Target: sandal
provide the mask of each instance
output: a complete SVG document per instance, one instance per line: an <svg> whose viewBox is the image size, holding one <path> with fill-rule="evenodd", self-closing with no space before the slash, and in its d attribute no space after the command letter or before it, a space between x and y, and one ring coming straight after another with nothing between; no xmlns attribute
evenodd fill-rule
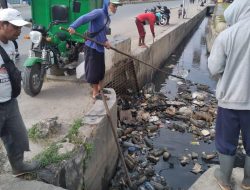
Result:
<svg viewBox="0 0 250 190"><path fill-rule="evenodd" d="M105 94L111 94L111 91L104 89L102 89L102 92Z"/></svg>
<svg viewBox="0 0 250 190"><path fill-rule="evenodd" d="M102 97L102 95L100 93L98 94L94 97L92 98L95 100L103 100ZM105 96L104 95L105 99L105 100L109 100L109 97Z"/></svg>

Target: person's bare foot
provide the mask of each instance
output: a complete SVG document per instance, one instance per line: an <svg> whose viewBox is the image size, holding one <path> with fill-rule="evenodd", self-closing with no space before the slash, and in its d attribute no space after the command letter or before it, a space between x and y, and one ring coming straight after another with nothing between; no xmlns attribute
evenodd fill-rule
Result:
<svg viewBox="0 0 250 190"><path fill-rule="evenodd" d="M143 44L139 47L143 48L147 48L148 46L144 44Z"/></svg>

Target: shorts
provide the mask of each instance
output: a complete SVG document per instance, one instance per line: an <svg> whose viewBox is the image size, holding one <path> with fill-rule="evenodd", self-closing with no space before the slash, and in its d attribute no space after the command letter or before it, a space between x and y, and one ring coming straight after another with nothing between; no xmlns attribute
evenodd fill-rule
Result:
<svg viewBox="0 0 250 190"><path fill-rule="evenodd" d="M250 124L249 126L250 120L250 110L237 110L227 109L220 107L218 107L216 123L216 129L215 144L217 149L221 154L230 155L232 156L236 154L240 132L241 131L242 138L244 147L247 155L250 156Z"/></svg>
<svg viewBox="0 0 250 190"><path fill-rule="evenodd" d="M87 46L85 46L85 71L86 81L91 84L99 84L99 82L103 80L105 75L105 62L104 53L98 52L98 51Z"/></svg>

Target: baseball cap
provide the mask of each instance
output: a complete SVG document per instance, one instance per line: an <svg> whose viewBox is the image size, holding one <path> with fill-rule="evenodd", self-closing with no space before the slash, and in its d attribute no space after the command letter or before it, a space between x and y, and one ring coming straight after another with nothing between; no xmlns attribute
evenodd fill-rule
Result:
<svg viewBox="0 0 250 190"><path fill-rule="evenodd" d="M123 4L118 0L110 0L110 4L111 3L115 5L120 6Z"/></svg>
<svg viewBox="0 0 250 190"><path fill-rule="evenodd" d="M30 23L26 21L22 18L21 14L18 10L11 8L7 8L5 9L1 9L0 12L0 21L7 21L12 24L16 26L22 26L29 25Z"/></svg>

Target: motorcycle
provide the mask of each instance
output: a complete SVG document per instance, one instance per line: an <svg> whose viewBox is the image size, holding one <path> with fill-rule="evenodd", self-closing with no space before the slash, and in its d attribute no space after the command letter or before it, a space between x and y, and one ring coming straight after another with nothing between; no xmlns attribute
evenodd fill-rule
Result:
<svg viewBox="0 0 250 190"><path fill-rule="evenodd" d="M33 24L32 29L29 35L29 38L32 42L28 57L24 62L23 81L23 88L26 93L31 96L35 96L40 93L47 71L52 75L70 75L74 74L78 63L78 55L83 49L84 40L82 38L75 36L71 36L68 32L62 31L58 28L63 27L67 28L75 19L94 8L101 7L102 5L102 0L96 1L95 5L92 4L92 0L89 0L89 8L85 3L86 0L61 0L59 4L57 0L37 0L32 2L32 18ZM79 28L77 32L83 33L87 29L86 25ZM51 8L51 12L46 10L49 6Z"/></svg>
<svg viewBox="0 0 250 190"><path fill-rule="evenodd" d="M147 9L146 8L145 13L148 12L153 12L156 16L157 20L156 18L156 24L159 25L164 26L168 24L169 24L170 14L170 10L165 6L161 6L159 3L158 5L150 10L151 9Z"/></svg>
<svg viewBox="0 0 250 190"><path fill-rule="evenodd" d="M25 61L24 65L23 80L23 86L24 90L28 95L33 96L37 95L41 90L44 80L45 75L47 70L50 69L50 74L55 75L64 75L66 71L66 73L72 73L75 71L70 71L75 69L77 65L78 55L82 51L83 43L79 43L72 40L70 35L64 32L58 32L54 34L49 32L52 25L57 25L57 22L52 22L50 26L47 31L42 25L33 25L32 30L30 33L30 38L32 42L31 48L29 51L29 58Z"/></svg>

